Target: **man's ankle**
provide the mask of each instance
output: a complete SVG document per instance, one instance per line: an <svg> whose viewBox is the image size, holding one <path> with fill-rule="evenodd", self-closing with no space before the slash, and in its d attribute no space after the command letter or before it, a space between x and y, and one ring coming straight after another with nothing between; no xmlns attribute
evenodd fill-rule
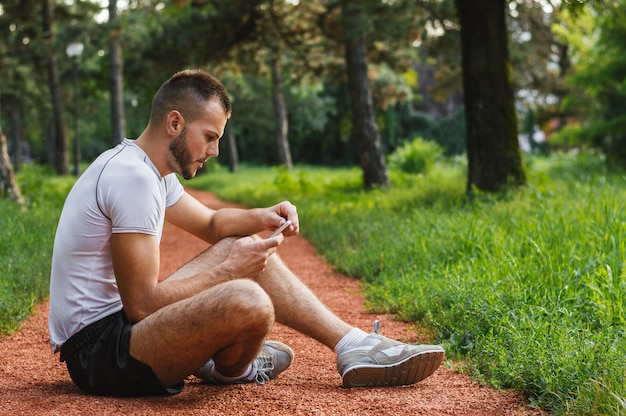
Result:
<svg viewBox="0 0 626 416"><path fill-rule="evenodd" d="M334 350L338 355L347 348L357 345L369 335L364 331L355 327L350 330L335 346Z"/></svg>
<svg viewBox="0 0 626 416"><path fill-rule="evenodd" d="M253 367L251 363L246 370L242 375L232 377L223 375L217 370L215 365L211 371L211 374L218 380L225 383L229 383L245 378L250 378L252 375Z"/></svg>

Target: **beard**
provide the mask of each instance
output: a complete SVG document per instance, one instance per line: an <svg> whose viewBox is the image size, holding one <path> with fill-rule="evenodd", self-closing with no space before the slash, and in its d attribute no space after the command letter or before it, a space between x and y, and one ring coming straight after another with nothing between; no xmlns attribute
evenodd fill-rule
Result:
<svg viewBox="0 0 626 416"><path fill-rule="evenodd" d="M186 180L193 178L196 174L196 170L192 170L190 167L194 162L190 153L186 145L186 136L187 130L185 126L179 135L175 137L169 147L170 153L169 161L168 163L171 169L182 176Z"/></svg>

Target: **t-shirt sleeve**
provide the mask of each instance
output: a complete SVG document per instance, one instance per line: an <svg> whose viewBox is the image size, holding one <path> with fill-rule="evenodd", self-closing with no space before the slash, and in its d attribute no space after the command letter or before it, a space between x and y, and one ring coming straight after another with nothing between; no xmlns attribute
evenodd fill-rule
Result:
<svg viewBox="0 0 626 416"><path fill-rule="evenodd" d="M166 194L161 187L160 181L156 180L151 172L146 175L136 175L125 178L114 178L120 174L101 175L98 187L100 204L104 214L110 219L113 233L140 233L152 235L159 235L159 226L162 222L164 214Z"/></svg>
<svg viewBox="0 0 626 416"><path fill-rule="evenodd" d="M166 200L166 207L168 208L176 204L182 196L184 192L184 189L178 178L175 173L167 175L164 179L166 184L167 195Z"/></svg>

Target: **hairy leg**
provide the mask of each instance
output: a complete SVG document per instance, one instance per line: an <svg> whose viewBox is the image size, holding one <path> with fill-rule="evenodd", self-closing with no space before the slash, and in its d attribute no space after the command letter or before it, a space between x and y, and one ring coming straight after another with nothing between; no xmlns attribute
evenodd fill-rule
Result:
<svg viewBox="0 0 626 416"><path fill-rule="evenodd" d="M272 300L276 317L276 321L286 325L322 343L332 349L337 343L352 327L340 319L325 306L317 297L282 261L278 255L274 254L269 258L266 270L255 279ZM174 273L168 278L184 278L199 273L207 267L220 263L227 257L235 238L229 238L221 241L189 262Z"/></svg>
<svg viewBox="0 0 626 416"><path fill-rule="evenodd" d="M278 254L269 257L266 269L255 280L241 279L219 284L192 297L167 306L147 317L133 326L130 349L131 355L151 367L161 382L166 386L173 385L202 366L211 358L215 360L217 371L226 376L235 376L241 374L256 355L275 320L292 328L332 348L353 327L340 319L325 306L315 295L282 261ZM227 258L235 238L227 238L212 246L174 272L168 279L180 279L192 276L220 263Z"/></svg>
<svg viewBox="0 0 626 416"><path fill-rule="evenodd" d="M167 306L147 317L133 326L131 335L130 350L131 356L149 365L164 386L174 385L213 358L217 371L226 376L236 376L242 374L259 351L274 322L274 313L271 301L258 284L248 280L239 280L221 284L192 297Z"/></svg>
<svg viewBox="0 0 626 416"><path fill-rule="evenodd" d="M256 280L272 300L275 312L276 321L288 326L318 341L332 349L347 332L354 327L339 318L322 303L318 298L283 262L278 255L274 254L268 260L268 264L265 270Z"/></svg>

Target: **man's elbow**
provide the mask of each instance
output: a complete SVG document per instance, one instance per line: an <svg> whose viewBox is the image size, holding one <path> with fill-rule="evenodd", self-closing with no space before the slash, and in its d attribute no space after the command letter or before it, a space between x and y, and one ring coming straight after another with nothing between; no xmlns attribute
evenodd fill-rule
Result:
<svg viewBox="0 0 626 416"><path fill-rule="evenodd" d="M149 315L149 312L144 308L134 305L129 306L124 304L124 311L128 320L132 323L136 323L140 321Z"/></svg>

